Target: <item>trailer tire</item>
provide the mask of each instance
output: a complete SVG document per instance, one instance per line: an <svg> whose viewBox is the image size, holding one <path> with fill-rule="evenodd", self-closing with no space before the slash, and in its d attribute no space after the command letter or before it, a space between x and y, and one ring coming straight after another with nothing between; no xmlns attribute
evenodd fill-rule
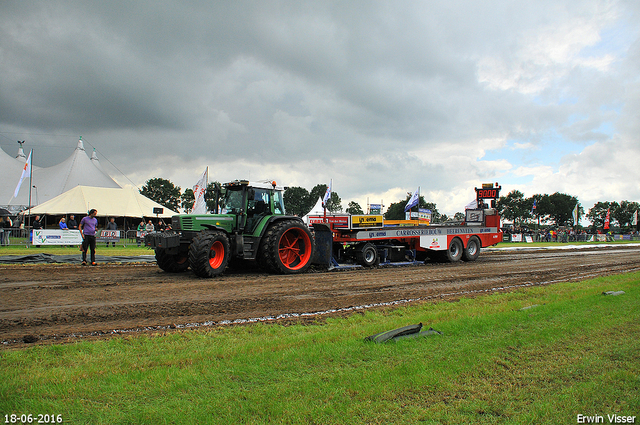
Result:
<svg viewBox="0 0 640 425"><path fill-rule="evenodd" d="M459 238L454 238L451 242L447 251L446 252L446 257L448 261L453 263L458 261L462 258L463 252L463 245Z"/></svg>
<svg viewBox="0 0 640 425"><path fill-rule="evenodd" d="M474 236L469 239L466 247L463 252L463 261L475 261L479 256L481 248L481 244L479 239Z"/></svg>
<svg viewBox="0 0 640 425"><path fill-rule="evenodd" d="M188 253L182 252L175 254L169 254L166 249L161 248L157 248L155 251L155 256L157 264L159 268L166 272L171 273L178 273L186 271L189 268Z"/></svg>
<svg viewBox="0 0 640 425"><path fill-rule="evenodd" d="M198 277L209 278L217 276L223 273L229 262L230 254L230 243L228 237L224 232L216 230L217 231L203 231L193 238L189 251L189 264L192 270Z"/></svg>
<svg viewBox="0 0 640 425"><path fill-rule="evenodd" d="M274 224L268 228L262 239L258 255L258 261L261 266L271 272L281 274L297 274L306 272L311 265L314 252L314 240L310 231L306 225L300 221L294 220L283 220Z"/></svg>
<svg viewBox="0 0 640 425"><path fill-rule="evenodd" d="M377 249L375 245L371 243L365 243L362 247L357 249L356 254L356 262L364 267L375 267L379 264L380 260L378 254Z"/></svg>

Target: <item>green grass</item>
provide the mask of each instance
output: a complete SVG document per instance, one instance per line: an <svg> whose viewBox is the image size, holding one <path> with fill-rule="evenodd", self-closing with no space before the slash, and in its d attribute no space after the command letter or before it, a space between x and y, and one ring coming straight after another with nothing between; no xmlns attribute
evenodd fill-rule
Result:
<svg viewBox="0 0 640 425"><path fill-rule="evenodd" d="M62 414L66 423L114 424L173 423L268 423L353 424L386 423L530 423L541 424L576 423L577 415L640 414L640 272L573 283L565 283L451 302L431 303L363 314L306 325L261 324L150 336L138 336L0 351L0 420L7 414ZM444 334L386 344L365 343L363 337L420 321ZM624 296L602 296L607 290L624 290Z"/></svg>

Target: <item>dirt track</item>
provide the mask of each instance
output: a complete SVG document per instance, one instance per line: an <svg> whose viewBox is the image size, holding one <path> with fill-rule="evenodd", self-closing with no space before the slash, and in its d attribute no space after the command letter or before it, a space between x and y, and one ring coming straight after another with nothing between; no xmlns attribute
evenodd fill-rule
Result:
<svg viewBox="0 0 640 425"><path fill-rule="evenodd" d="M153 265L101 265L97 267L84 267L72 265L16 265L0 266L0 341L4 347L17 347L27 341L55 342L82 337L94 338L118 333L215 325L256 320L287 320L336 314L349 314L364 307L373 308L392 303L423 302L430 299L466 296L489 291L502 291L525 285L544 284L640 270L640 248L636 246L622 246L618 248L585 249L572 251L483 252L478 260L472 263L440 264L312 273L292 276L269 275L256 271L229 273L220 278L207 280L196 278L189 272L178 274L166 274Z"/></svg>

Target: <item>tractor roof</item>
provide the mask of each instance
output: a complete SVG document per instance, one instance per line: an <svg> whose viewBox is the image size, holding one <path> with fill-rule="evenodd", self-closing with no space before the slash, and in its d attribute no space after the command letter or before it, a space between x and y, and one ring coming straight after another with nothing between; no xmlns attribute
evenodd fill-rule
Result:
<svg viewBox="0 0 640 425"><path fill-rule="evenodd" d="M285 191L285 187L277 185L275 181L266 180L262 181L255 182L257 181L239 180L234 181L230 182L224 184L225 187L230 188L228 187L245 186L261 189L272 189L281 191Z"/></svg>

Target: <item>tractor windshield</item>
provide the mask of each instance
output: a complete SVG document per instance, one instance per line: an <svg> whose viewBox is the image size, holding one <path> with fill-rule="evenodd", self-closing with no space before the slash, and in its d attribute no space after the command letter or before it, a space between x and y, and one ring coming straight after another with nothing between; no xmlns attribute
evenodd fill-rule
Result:
<svg viewBox="0 0 640 425"><path fill-rule="evenodd" d="M242 207L243 201L243 190L231 190L227 189L221 211L222 214L235 213L239 212Z"/></svg>

